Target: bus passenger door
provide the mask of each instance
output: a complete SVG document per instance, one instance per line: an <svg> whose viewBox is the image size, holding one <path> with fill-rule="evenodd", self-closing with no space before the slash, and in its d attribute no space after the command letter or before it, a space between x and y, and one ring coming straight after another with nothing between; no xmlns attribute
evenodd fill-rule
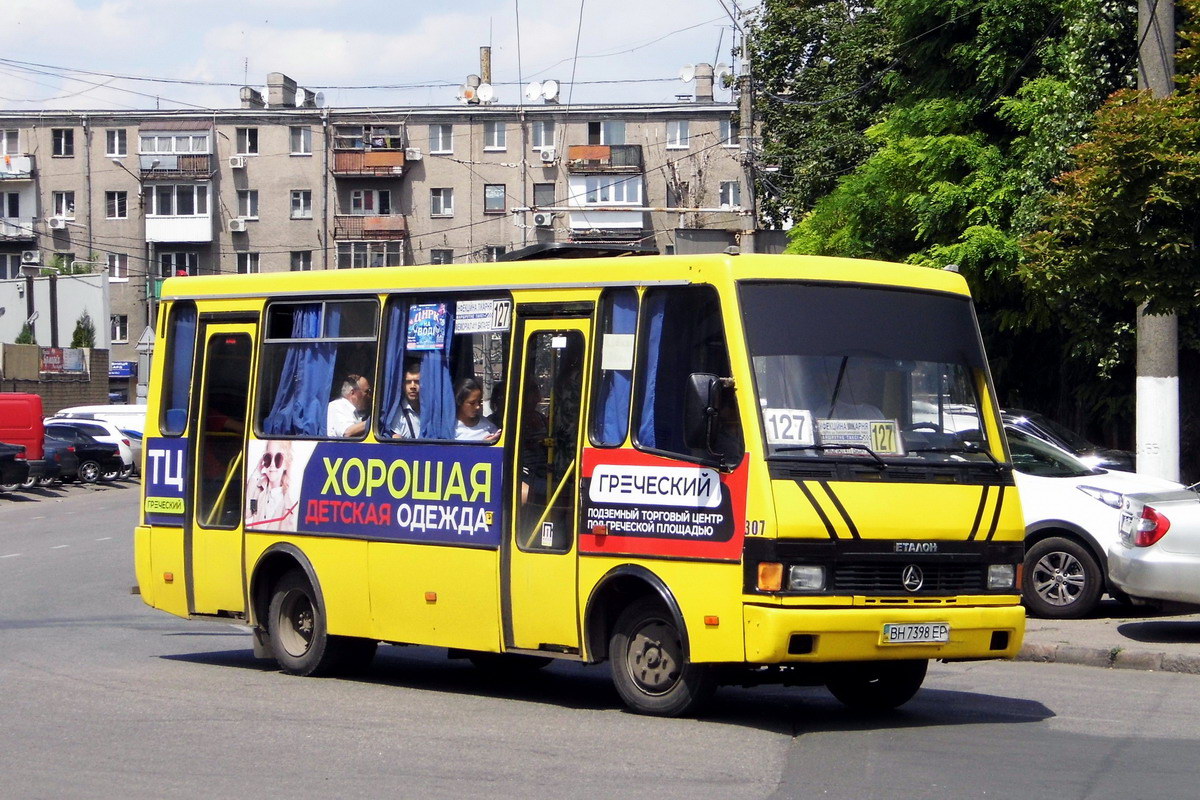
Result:
<svg viewBox="0 0 1200 800"><path fill-rule="evenodd" d="M200 350L202 359L199 369L200 391L193 393L193 438L190 493L186 534L186 563L191 613L244 612L243 524L244 460L249 405L248 401L256 325L250 324L205 323L201 316Z"/></svg>
<svg viewBox="0 0 1200 800"><path fill-rule="evenodd" d="M519 360L513 386L519 392L516 413L508 418L515 421L511 510L504 585L505 635L507 648L577 652L579 647L576 514L580 464L580 439L588 370L586 363L590 318L524 319L520 329Z"/></svg>

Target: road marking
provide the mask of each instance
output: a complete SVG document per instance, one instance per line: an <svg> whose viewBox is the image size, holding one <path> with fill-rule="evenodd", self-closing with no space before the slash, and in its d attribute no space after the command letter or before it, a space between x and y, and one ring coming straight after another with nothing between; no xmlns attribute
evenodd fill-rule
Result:
<svg viewBox="0 0 1200 800"><path fill-rule="evenodd" d="M18 557L23 554L17 553L12 553L10 554L0 555L0 559L10 558L14 557Z"/></svg>
<svg viewBox="0 0 1200 800"><path fill-rule="evenodd" d="M47 518L43 515L41 516L36 516L30 518L33 520L38 520Z"/></svg>
<svg viewBox="0 0 1200 800"><path fill-rule="evenodd" d="M64 545L59 545L53 546L49 549L60 549L67 548L70 546L68 545L62 544Z"/></svg>
<svg viewBox="0 0 1200 800"><path fill-rule="evenodd" d="M114 537L102 537L95 540L96 541L105 541L110 540Z"/></svg>

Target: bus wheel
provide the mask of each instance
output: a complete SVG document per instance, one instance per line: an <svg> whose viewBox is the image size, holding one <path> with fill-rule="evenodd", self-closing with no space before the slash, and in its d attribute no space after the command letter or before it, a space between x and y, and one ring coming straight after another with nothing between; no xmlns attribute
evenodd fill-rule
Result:
<svg viewBox="0 0 1200 800"><path fill-rule="evenodd" d="M274 588L268 614L268 629L272 654L283 670L290 674L306 676L326 674L338 664L340 657L338 639L327 634L325 618L307 578L302 572L296 570L287 573L278 581Z"/></svg>
<svg viewBox="0 0 1200 800"><path fill-rule="evenodd" d="M866 711L880 711L894 709L909 701L920 688L927 673L928 660L910 661L887 661L852 663L838 665L837 676L827 682L828 689L838 700L851 709Z"/></svg>
<svg viewBox="0 0 1200 800"><path fill-rule="evenodd" d="M618 618L614 628L609 647L614 685L628 708L641 713L659 716L677 716L693 711L710 697L716 686L715 673L709 665L689 663L684 657L682 638L672 616L662 604L645 597L626 608Z"/></svg>

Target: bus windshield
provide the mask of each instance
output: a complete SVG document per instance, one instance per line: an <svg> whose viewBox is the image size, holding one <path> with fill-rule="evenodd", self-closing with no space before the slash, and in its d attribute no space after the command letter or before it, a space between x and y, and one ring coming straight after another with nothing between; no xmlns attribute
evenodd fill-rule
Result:
<svg viewBox="0 0 1200 800"><path fill-rule="evenodd" d="M745 282L739 287L742 311L769 455L818 459L854 457L901 463L940 463L991 462L985 433L978 417L978 387L986 384L986 361L969 299L945 294L858 285L785 282Z"/></svg>

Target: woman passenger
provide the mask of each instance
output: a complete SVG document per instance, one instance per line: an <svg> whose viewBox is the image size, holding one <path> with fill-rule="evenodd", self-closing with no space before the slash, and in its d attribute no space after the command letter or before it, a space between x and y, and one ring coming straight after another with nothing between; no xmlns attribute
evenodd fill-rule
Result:
<svg viewBox="0 0 1200 800"><path fill-rule="evenodd" d="M500 432L497 426L483 416L482 387L474 378L469 377L460 380L455 387L455 401L457 408L457 415L455 431L455 439L465 441L481 441L492 442L498 438Z"/></svg>

